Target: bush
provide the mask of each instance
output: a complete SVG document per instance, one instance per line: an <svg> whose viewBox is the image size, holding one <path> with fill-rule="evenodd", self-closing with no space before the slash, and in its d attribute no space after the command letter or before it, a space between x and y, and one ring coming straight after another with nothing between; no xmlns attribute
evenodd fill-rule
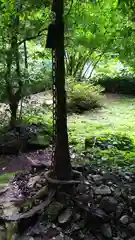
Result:
<svg viewBox="0 0 135 240"><path fill-rule="evenodd" d="M85 149L95 147L93 148L97 148L97 147L103 150L110 149L127 150L132 150L134 148L134 144L132 139L129 137L125 135L119 134L106 134L99 136L95 137L91 137L91 136L86 138L85 141Z"/></svg>
<svg viewBox="0 0 135 240"><path fill-rule="evenodd" d="M135 79L134 77L122 76L118 76L113 78L108 76L100 76L102 77L98 77L92 81L95 84L100 84L103 88L104 86L105 92L113 93L126 94L128 94L135 95Z"/></svg>
<svg viewBox="0 0 135 240"><path fill-rule="evenodd" d="M100 94L103 90L104 89L99 86L94 86L93 84L85 83L87 82L78 83L73 79L68 79L67 82L67 102L68 112L81 113L85 111L93 109L99 107L101 107L101 102L100 104L101 99L101 95Z"/></svg>

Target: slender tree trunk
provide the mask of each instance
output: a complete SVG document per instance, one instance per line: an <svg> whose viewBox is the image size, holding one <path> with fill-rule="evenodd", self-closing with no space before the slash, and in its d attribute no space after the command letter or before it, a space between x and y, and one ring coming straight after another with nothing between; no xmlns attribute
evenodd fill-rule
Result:
<svg viewBox="0 0 135 240"><path fill-rule="evenodd" d="M25 40L24 43L24 52L25 64L25 68L27 72L28 66L28 62L27 49L27 45Z"/></svg>
<svg viewBox="0 0 135 240"><path fill-rule="evenodd" d="M11 103L10 104L11 117L10 120L10 127L13 128L16 126L17 116L18 102L13 102Z"/></svg>
<svg viewBox="0 0 135 240"><path fill-rule="evenodd" d="M58 35L57 41L56 52L55 50L56 58L56 88L57 102L57 106L56 113L57 111L56 126L56 130L57 134L56 139L56 146L54 160L55 158L55 165L54 163L55 172L57 179L63 180L67 180L71 179L71 166L69 150L68 136L67 129L67 116L66 101L65 80L65 74L64 53L64 31L63 10L63 0L56 0L56 23Z"/></svg>

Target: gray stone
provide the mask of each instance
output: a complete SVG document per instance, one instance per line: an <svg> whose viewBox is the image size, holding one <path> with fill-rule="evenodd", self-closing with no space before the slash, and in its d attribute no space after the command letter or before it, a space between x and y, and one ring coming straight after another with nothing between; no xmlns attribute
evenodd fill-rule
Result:
<svg viewBox="0 0 135 240"><path fill-rule="evenodd" d="M120 222L124 225L128 224L129 220L129 219L128 215L124 215L120 218Z"/></svg>
<svg viewBox="0 0 135 240"><path fill-rule="evenodd" d="M105 185L101 185L101 186L95 188L95 194L98 195L110 195L111 193L111 191L109 187Z"/></svg>
<svg viewBox="0 0 135 240"><path fill-rule="evenodd" d="M129 199L130 204L134 210L135 208L135 196L130 196Z"/></svg>
<svg viewBox="0 0 135 240"><path fill-rule="evenodd" d="M127 234L124 230L123 233L122 231L120 235L121 239L126 239L127 238Z"/></svg>
<svg viewBox="0 0 135 240"><path fill-rule="evenodd" d="M69 221L70 221L73 214L73 213L71 208L67 208L64 212L62 212L58 218L59 225L60 223L61 225L69 223Z"/></svg>
<svg viewBox="0 0 135 240"><path fill-rule="evenodd" d="M0 240L6 240L6 232L4 227L2 226L0 226Z"/></svg>
<svg viewBox="0 0 135 240"><path fill-rule="evenodd" d="M116 213L116 217L118 220L121 216L123 212L124 208L124 204L122 203L121 203L117 206Z"/></svg>
<svg viewBox="0 0 135 240"><path fill-rule="evenodd" d="M52 202L52 203L48 208L46 212L47 214L49 219L53 221L54 220L58 217L59 214L63 207L63 206L64 205L59 202Z"/></svg>
<svg viewBox="0 0 135 240"><path fill-rule="evenodd" d="M95 182L98 183L102 181L103 179L103 177L101 175L97 174L98 175L93 175L92 177Z"/></svg>
<svg viewBox="0 0 135 240"><path fill-rule="evenodd" d="M112 186L113 183L110 181L109 180L107 184L109 185L107 186Z"/></svg>
<svg viewBox="0 0 135 240"><path fill-rule="evenodd" d="M101 227L101 231L104 236L105 237L113 239L112 238L112 230L110 225L108 224L103 224Z"/></svg>
<svg viewBox="0 0 135 240"><path fill-rule="evenodd" d="M119 237L113 237L113 240L121 240L121 238Z"/></svg>
<svg viewBox="0 0 135 240"><path fill-rule="evenodd" d="M29 179L29 181L27 185L28 188L33 188L36 183L40 181L40 176L36 175L38 176L35 176Z"/></svg>
<svg viewBox="0 0 135 240"><path fill-rule="evenodd" d="M131 231L134 235L135 233L135 223L130 223L128 226L129 231Z"/></svg>
<svg viewBox="0 0 135 240"><path fill-rule="evenodd" d="M117 182L117 181L116 177L112 174L108 172L107 172L103 174L103 179L108 181L108 180L113 182Z"/></svg>
<svg viewBox="0 0 135 240"><path fill-rule="evenodd" d="M102 199L100 203L100 208L102 208L105 212L110 213L115 211L118 203L116 199L112 197L106 197L102 198Z"/></svg>

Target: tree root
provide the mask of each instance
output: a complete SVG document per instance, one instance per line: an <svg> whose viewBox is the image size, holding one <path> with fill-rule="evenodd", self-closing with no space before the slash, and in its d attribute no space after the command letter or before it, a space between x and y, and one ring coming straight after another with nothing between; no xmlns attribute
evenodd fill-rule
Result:
<svg viewBox="0 0 135 240"><path fill-rule="evenodd" d="M56 185L70 185L79 184L83 182L80 180L61 180L55 179L50 177L51 173L54 173L52 172L54 171L50 170L46 172L45 173L45 177L48 182L48 183ZM73 173L77 175L81 176L81 173L78 171L73 170Z"/></svg>
<svg viewBox="0 0 135 240"><path fill-rule="evenodd" d="M13 216L7 217L9 216L0 217L0 219L6 222L11 221L20 221L20 220L32 218L32 217L42 210L50 204L56 192L55 190L50 190L50 193L49 191L48 196L45 201L40 204L39 205L32 208L32 209L25 213L20 214Z"/></svg>

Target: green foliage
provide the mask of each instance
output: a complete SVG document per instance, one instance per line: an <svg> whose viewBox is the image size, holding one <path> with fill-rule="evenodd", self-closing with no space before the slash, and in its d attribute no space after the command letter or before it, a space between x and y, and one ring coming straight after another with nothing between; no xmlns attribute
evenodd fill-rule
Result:
<svg viewBox="0 0 135 240"><path fill-rule="evenodd" d="M70 78L67 82L67 97L68 95L67 102L68 112L81 113L101 106L100 99L101 101L101 95L100 95L103 90L100 86L95 86L91 84L85 82L79 83L77 83L74 79Z"/></svg>
<svg viewBox="0 0 135 240"><path fill-rule="evenodd" d="M113 167L121 167L133 169L135 168L135 161L131 154L125 151L121 151L116 149L104 150L102 150L98 148L93 148L95 149L88 149L90 150L85 153L86 158L90 160L88 161L92 164L103 167L108 167L108 166L112 168Z"/></svg>
<svg viewBox="0 0 135 240"><path fill-rule="evenodd" d="M18 172L14 172L12 173L6 173L0 176L0 187L2 187L2 184L7 183L14 178L14 177L17 173Z"/></svg>
<svg viewBox="0 0 135 240"><path fill-rule="evenodd" d="M85 148L93 148L91 147L97 148L97 147L103 150L108 149L128 150L132 150L134 148L134 144L132 139L128 136L124 134L103 134L105 135L95 136L91 136L86 138L85 141Z"/></svg>
<svg viewBox="0 0 135 240"><path fill-rule="evenodd" d="M24 123L32 125L30 124L37 124L35 125L39 126L41 135L43 134L48 136L51 137L53 132L52 124L52 120L50 115L46 114L47 115L34 115L28 114L30 115L26 114L28 115L23 116L23 119Z"/></svg>
<svg viewBox="0 0 135 240"><path fill-rule="evenodd" d="M128 94L135 95L135 78L133 77L128 76L126 77L127 76L124 77L120 76L112 78L107 76L103 76L101 77L96 79L96 84L99 84L104 87L105 91L111 93L115 93Z"/></svg>

